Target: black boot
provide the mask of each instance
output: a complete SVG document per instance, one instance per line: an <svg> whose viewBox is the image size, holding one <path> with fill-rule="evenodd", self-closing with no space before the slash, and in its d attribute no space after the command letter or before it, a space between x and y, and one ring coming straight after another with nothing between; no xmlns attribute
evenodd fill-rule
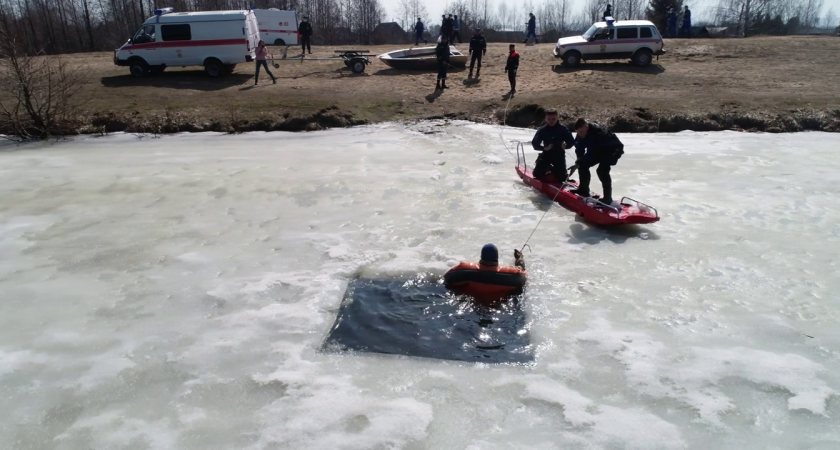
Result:
<svg viewBox="0 0 840 450"><path fill-rule="evenodd" d="M600 201L607 204L611 204L613 200L612 201L611 192L611 187L604 187L603 190L603 195Z"/></svg>
<svg viewBox="0 0 840 450"><path fill-rule="evenodd" d="M480 66L477 70L476 74L476 78L479 78L480 76Z"/></svg>
<svg viewBox="0 0 840 450"><path fill-rule="evenodd" d="M584 190L580 189L576 189L569 191L572 193L580 197L590 197L590 193L588 189Z"/></svg>
<svg viewBox="0 0 840 450"><path fill-rule="evenodd" d="M259 77L255 76L255 80L254 84L255 86L258 85L258 78Z"/></svg>
<svg viewBox="0 0 840 450"><path fill-rule="evenodd" d="M273 84L277 84L276 77L272 77Z"/></svg>
<svg viewBox="0 0 840 450"><path fill-rule="evenodd" d="M442 80L441 87L443 89L448 89L448 86L446 86L445 80L446 79Z"/></svg>
<svg viewBox="0 0 840 450"><path fill-rule="evenodd" d="M440 80L437 80L436 85L435 91L436 89L436 91L441 89L441 84Z"/></svg>
<svg viewBox="0 0 840 450"><path fill-rule="evenodd" d="M473 78L473 72L471 68L470 71L468 75L468 79L469 79Z"/></svg>

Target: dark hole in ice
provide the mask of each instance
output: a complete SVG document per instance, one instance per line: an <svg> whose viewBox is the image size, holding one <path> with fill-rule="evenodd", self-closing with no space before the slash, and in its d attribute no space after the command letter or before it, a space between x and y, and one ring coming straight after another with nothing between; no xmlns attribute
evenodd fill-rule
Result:
<svg viewBox="0 0 840 450"><path fill-rule="evenodd" d="M385 279L355 278L350 280L334 324L323 345L323 349L340 351L349 350L452 360L492 363L526 363L534 360L525 314L520 305L520 297L514 297L494 306L478 305L467 296L457 296L450 292L433 277L406 277Z"/></svg>

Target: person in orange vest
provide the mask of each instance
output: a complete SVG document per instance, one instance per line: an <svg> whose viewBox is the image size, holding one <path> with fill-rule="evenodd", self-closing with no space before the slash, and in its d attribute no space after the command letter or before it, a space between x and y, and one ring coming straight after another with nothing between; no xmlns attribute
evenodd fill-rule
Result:
<svg viewBox="0 0 840 450"><path fill-rule="evenodd" d="M527 279L523 254L518 250L514 249L515 266L500 266L498 260L498 249L493 243L484 245L481 251L481 260L477 263L463 261L448 271L444 276L444 283L447 288L458 294L464 294L472 296L481 302L493 302L522 292Z"/></svg>
<svg viewBox="0 0 840 450"><path fill-rule="evenodd" d="M505 72L507 72L511 88L510 90L510 94L516 93L516 77L519 66L520 55L516 52L514 44L510 44L509 49L509 54L505 68Z"/></svg>

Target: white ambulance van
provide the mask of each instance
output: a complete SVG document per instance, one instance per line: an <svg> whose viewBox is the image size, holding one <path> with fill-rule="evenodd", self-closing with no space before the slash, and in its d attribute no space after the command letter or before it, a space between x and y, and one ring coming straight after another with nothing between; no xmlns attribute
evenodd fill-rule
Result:
<svg viewBox="0 0 840 450"><path fill-rule="evenodd" d="M298 45L298 23L296 13L293 11L280 10L276 8L271 8L267 9L254 9L253 11L256 17L261 38L268 45Z"/></svg>
<svg viewBox="0 0 840 450"><path fill-rule="evenodd" d="M172 7L155 10L154 16L145 21L141 28L121 47L114 52L114 63L119 66L128 66L131 74L137 77L143 77L150 73L160 73L168 67L203 66L206 73L213 78L232 72L237 64L254 60L256 44L261 40L256 19L252 11L242 10L174 13Z"/></svg>

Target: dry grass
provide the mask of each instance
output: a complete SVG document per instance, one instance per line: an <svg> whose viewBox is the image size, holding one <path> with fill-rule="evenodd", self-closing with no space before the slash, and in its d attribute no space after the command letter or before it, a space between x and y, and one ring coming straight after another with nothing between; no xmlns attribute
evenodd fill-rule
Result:
<svg viewBox="0 0 840 450"><path fill-rule="evenodd" d="M516 96L512 101L510 123L527 126L539 121L541 106L559 107L567 117L587 115L626 131L739 128L784 131L815 128L839 131L840 109L840 39L832 37L802 37L762 37L727 40L666 40L667 55L648 68L637 68L625 62L594 62L572 70L561 66L551 55L552 44L517 45L522 57ZM92 128L139 130L153 122L164 131L217 129L222 130L275 129L301 130L389 120L453 117L482 121L500 121L509 85L503 70L508 44L490 43L479 83L466 83L467 71L449 73L450 90L434 93L435 73L412 72L392 70L375 58L364 74L354 75L339 61L280 62L277 86L263 75L260 86L253 87L253 64L239 65L233 75L211 80L197 68L171 68L162 74L143 79L130 78L127 68L114 66L111 53L73 55L86 68L88 81L83 90ZM366 46L375 55L401 46ZM314 56L331 57L333 48L316 48Z"/></svg>

